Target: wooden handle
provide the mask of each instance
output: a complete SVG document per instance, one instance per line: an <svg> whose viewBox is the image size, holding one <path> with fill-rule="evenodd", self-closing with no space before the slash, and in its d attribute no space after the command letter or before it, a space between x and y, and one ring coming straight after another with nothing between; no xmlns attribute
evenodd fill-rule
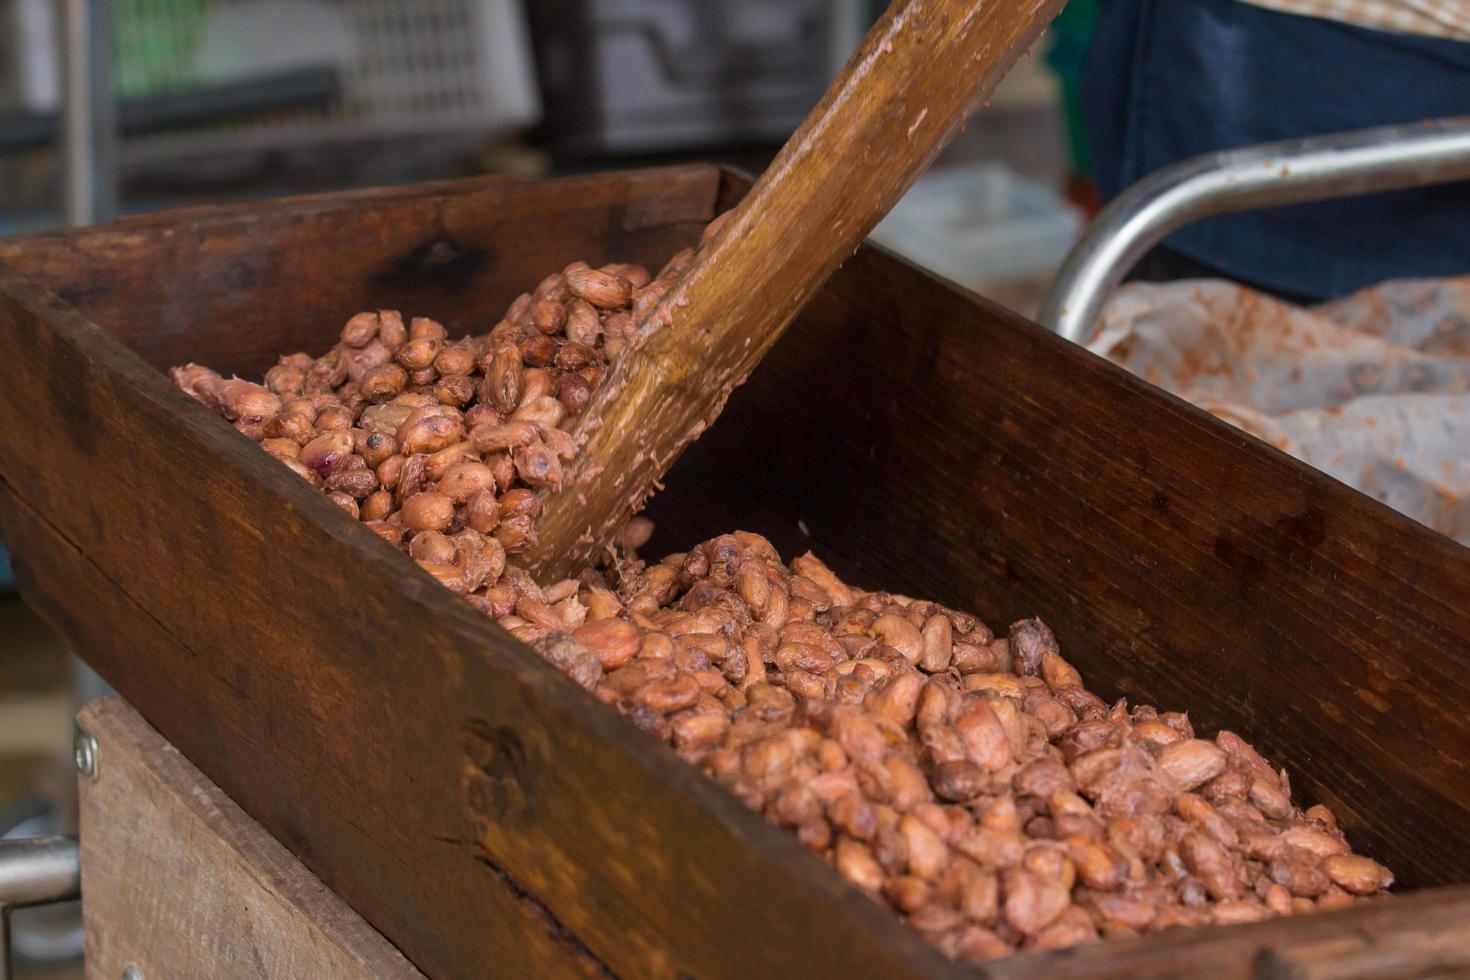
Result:
<svg viewBox="0 0 1470 980"><path fill-rule="evenodd" d="M582 451L561 489L547 496L538 546L526 564L544 580L559 578L585 565L642 504L685 446L715 420L728 398L808 301L949 141L1023 51L1032 44L1065 0L908 0L894 3L753 189L645 320L591 401L575 433Z"/></svg>

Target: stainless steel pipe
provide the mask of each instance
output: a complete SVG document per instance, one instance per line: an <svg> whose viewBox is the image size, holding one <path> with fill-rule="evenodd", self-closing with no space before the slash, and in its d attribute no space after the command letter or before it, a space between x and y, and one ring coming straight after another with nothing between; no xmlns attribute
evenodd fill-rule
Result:
<svg viewBox="0 0 1470 980"><path fill-rule="evenodd" d="M76 839L64 837L41 837L0 841L0 980L9 980L10 974L9 912L14 908L78 898L80 891L80 868L79 847Z"/></svg>
<svg viewBox="0 0 1470 980"><path fill-rule="evenodd" d="M68 837L53 836L22 839L0 840L0 907L18 907L77 898L80 886L79 851L77 839Z"/></svg>
<svg viewBox="0 0 1470 980"><path fill-rule="evenodd" d="M63 182L67 225L76 227L115 220L118 210L117 170L118 140L115 93L113 86L109 0L63 0L63 58L65 83L62 130Z"/></svg>
<svg viewBox="0 0 1470 980"><path fill-rule="evenodd" d="M109 0L62 0L64 88L62 120L62 181L66 222L73 227L115 220L118 209L117 176L118 132L112 70ZM79 898L80 889L79 845L75 838L54 836L0 840L0 980L11 978L10 912L15 908ZM73 655L73 672L80 702L97 695L101 680Z"/></svg>
<svg viewBox="0 0 1470 980"><path fill-rule="evenodd" d="M1156 172L1125 191L1100 214L1069 253L1041 306L1038 321L1073 342L1083 343L1111 293L1148 250L1185 224L1217 214L1470 179L1470 116L1252 146L1196 157Z"/></svg>

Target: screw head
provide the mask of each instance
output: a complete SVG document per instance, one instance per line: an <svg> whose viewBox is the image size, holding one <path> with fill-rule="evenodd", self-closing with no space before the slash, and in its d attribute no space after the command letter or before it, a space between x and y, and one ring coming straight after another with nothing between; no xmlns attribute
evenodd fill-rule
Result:
<svg viewBox="0 0 1470 980"><path fill-rule="evenodd" d="M135 964L128 964L125 968L122 974L122 980L143 980L143 973Z"/></svg>
<svg viewBox="0 0 1470 980"><path fill-rule="evenodd" d="M82 726L76 725L74 731L74 759L78 771L90 781L96 781L98 774L98 745L96 739ZM136 978L128 976L127 980L141 980L141 973Z"/></svg>

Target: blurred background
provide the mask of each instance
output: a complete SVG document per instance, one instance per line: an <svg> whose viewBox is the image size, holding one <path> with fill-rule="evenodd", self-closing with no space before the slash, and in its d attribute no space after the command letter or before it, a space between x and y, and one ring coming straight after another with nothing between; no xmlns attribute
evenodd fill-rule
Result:
<svg viewBox="0 0 1470 980"><path fill-rule="evenodd" d="M92 72L100 104L111 94L117 146L101 160L122 212L499 172L533 176L691 160L714 160L758 172L803 117L884 5L878 0L413 0L0 0L0 235L55 227L66 214L60 149L67 62L62 33L68 4L96 12ZM991 280L1043 277L1076 222L1061 193L1087 165L1071 136L1071 93L1096 0L1076 0L1030 58L1024 59L939 165L945 172L905 204L933 205L945 185L966 184L968 205L937 230L955 236ZM884 234L906 242L907 231L895 226Z"/></svg>
<svg viewBox="0 0 1470 980"><path fill-rule="evenodd" d="M161 208L495 173L534 177L701 159L759 173L814 103L885 4L880 0L183 0L0 0L0 235L24 234ZM932 170L875 233L875 238L943 275L1029 315L1095 203L1076 119L1076 76L1095 15L1096 0L1074 0L1031 56L1022 62ZM80 687L62 643L19 601L0 549L0 835L28 836L66 827L71 805L71 721ZM17 912L14 943L19 977L79 976L80 936L74 909Z"/></svg>

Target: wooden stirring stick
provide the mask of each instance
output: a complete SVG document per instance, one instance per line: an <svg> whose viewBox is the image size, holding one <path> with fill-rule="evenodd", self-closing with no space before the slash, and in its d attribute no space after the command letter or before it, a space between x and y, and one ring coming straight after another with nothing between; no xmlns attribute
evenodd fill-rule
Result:
<svg viewBox="0 0 1470 980"><path fill-rule="evenodd" d="M713 422L728 399L807 302L936 156L1061 7L1065 0L895 0L822 99L750 192L642 323L585 412L574 434L582 450L559 490L546 497L538 544L526 564L543 582L566 576L606 549L613 534L642 504L683 448Z"/></svg>

